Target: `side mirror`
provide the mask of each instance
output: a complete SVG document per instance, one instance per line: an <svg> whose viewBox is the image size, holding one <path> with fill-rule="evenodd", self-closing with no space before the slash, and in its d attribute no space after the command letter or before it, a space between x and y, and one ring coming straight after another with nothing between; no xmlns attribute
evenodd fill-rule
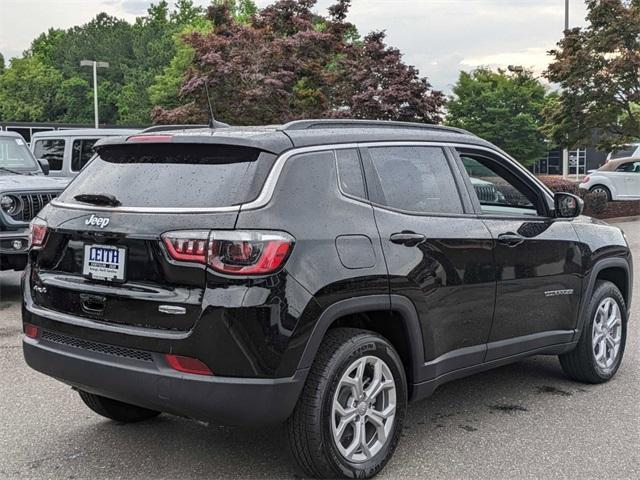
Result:
<svg viewBox="0 0 640 480"><path fill-rule="evenodd" d="M560 192L554 195L555 215L558 218L573 218L582 214L584 207L584 202L578 197L572 194Z"/></svg>
<svg viewBox="0 0 640 480"><path fill-rule="evenodd" d="M44 174L45 175L49 175L50 170L50 166L48 160L41 158L37 160Z"/></svg>

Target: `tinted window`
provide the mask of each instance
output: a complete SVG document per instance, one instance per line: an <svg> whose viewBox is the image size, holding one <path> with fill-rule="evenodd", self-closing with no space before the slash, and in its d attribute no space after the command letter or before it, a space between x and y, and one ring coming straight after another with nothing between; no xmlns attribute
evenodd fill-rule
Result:
<svg viewBox="0 0 640 480"><path fill-rule="evenodd" d="M65 144L65 140L37 140L34 147L34 154L36 158L41 158L45 159L49 162L50 170L53 171L58 171L62 170Z"/></svg>
<svg viewBox="0 0 640 480"><path fill-rule="evenodd" d="M374 171L379 182L379 188L380 192L376 194L376 202L390 207L412 212L427 213L462 213L463 209L453 176L443 151L438 147L405 146L401 147L386 147L372 148L368 150Z"/></svg>
<svg viewBox="0 0 640 480"><path fill-rule="evenodd" d="M358 153L355 149L337 150L336 154L340 187L344 193L361 198L366 198L364 182L361 165Z"/></svg>
<svg viewBox="0 0 640 480"><path fill-rule="evenodd" d="M482 213L497 215L538 215L535 204L537 200L534 192L521 182L512 174L492 160L480 156L474 157L463 154L461 156L464 167L470 178L472 186L480 204Z"/></svg>
<svg viewBox="0 0 640 480"><path fill-rule="evenodd" d="M97 139L77 139L73 141L72 148L72 154L71 167L72 171L80 171L84 166L92 157L94 153L93 146L96 143Z"/></svg>
<svg viewBox="0 0 640 480"><path fill-rule="evenodd" d="M98 156L83 169L60 197L63 201L74 202L74 196L81 194L100 193L112 195L125 207L165 207L200 208L230 206L253 200L257 197L276 156L252 148L214 145L193 145L165 144L161 145L121 145L100 148Z"/></svg>
<svg viewBox="0 0 640 480"><path fill-rule="evenodd" d="M635 161L637 162L629 162L619 165L616 170L618 172L636 173L640 173L640 162Z"/></svg>

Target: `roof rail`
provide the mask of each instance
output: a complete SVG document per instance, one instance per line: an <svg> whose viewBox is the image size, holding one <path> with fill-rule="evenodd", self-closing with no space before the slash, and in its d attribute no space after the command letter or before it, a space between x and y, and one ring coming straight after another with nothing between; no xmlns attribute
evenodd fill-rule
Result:
<svg viewBox="0 0 640 480"><path fill-rule="evenodd" d="M144 129L141 133L161 132L166 131L179 130L194 129L209 128L209 125L203 124L189 124L187 125L155 125ZM216 121L214 124L214 128L225 128L230 126L225 123Z"/></svg>
<svg viewBox="0 0 640 480"><path fill-rule="evenodd" d="M398 121L374 120L344 119L313 119L311 120L302 120L292 121L281 126L281 130L285 131L315 129L332 128L407 128L445 131L473 135L469 132L459 128L430 124Z"/></svg>

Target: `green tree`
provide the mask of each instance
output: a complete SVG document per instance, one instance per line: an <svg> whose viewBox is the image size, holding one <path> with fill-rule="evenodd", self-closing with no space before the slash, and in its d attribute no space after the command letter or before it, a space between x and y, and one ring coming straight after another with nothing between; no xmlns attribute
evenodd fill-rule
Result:
<svg viewBox="0 0 640 480"><path fill-rule="evenodd" d="M166 66L160 74L156 76L153 83L148 89L148 95L152 105L162 107L166 109L172 109L177 107L181 104L180 95L180 91L186 73L193 62L195 52L192 46L185 41L185 38L194 33L198 33L205 34L210 31L212 27L210 22L203 18L199 18L194 20L192 25L187 27L179 33L174 35L175 53L168 66Z"/></svg>
<svg viewBox="0 0 640 480"><path fill-rule="evenodd" d="M446 124L453 126L463 128L495 144L510 154L524 165L530 165L545 154L547 149L545 138L539 130L543 123L542 112L548 99L544 86L529 72L510 74L500 70L496 71L481 68L471 72L461 72L458 80L453 89L453 95L447 105Z"/></svg>
<svg viewBox="0 0 640 480"><path fill-rule="evenodd" d="M563 93L545 112L546 121L545 130L557 143L566 146L590 145L594 144L594 133L598 133L598 145L604 149L610 149L640 137L640 41L640 0L587 0L589 26L583 29L577 28L567 31L555 50L550 51L554 58L546 73L546 77L562 87Z"/></svg>
<svg viewBox="0 0 640 480"><path fill-rule="evenodd" d="M48 65L38 56L28 56L24 58L13 59L8 67L0 77L0 119L15 121L52 121L57 119L63 108L57 95L57 90L63 79L61 73Z"/></svg>
<svg viewBox="0 0 640 480"><path fill-rule="evenodd" d="M76 76L65 80L60 84L57 93L57 102L61 107L61 114L56 120L67 123L93 123L93 90L88 81L82 78Z"/></svg>
<svg viewBox="0 0 640 480"><path fill-rule="evenodd" d="M203 10L193 5L192 0L180 0L176 5L176 9L170 13L167 2L163 0L156 5L151 5L146 16L137 18L134 27L133 56L136 60L135 65L126 70L123 88L119 92L117 104L120 122L126 124L144 124L149 122L151 107L157 103L150 99L150 87L156 83L156 77L169 68L169 73L176 76L179 82L189 64L182 63L183 70L175 71L178 62L173 60L178 56L184 56L184 52L179 52L178 32L193 31L195 25L207 25ZM173 69L170 68L173 61Z"/></svg>

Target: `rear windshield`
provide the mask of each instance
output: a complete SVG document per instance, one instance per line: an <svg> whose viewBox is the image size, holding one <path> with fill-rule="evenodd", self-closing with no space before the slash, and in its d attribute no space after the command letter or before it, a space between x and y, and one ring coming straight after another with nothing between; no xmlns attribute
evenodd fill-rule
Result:
<svg viewBox="0 0 640 480"><path fill-rule="evenodd" d="M611 160L624 158L628 158L633 156L637 147L635 146L627 146L623 149L613 152L612 151L609 159Z"/></svg>
<svg viewBox="0 0 640 480"><path fill-rule="evenodd" d="M65 202L77 203L74 197L81 194L102 194L112 196L124 207L197 208L232 206L251 201L257 197L275 159L275 155L252 148L232 146L200 144L196 145L180 144L134 144L128 145L107 146L100 148L98 154L71 183L59 199Z"/></svg>

